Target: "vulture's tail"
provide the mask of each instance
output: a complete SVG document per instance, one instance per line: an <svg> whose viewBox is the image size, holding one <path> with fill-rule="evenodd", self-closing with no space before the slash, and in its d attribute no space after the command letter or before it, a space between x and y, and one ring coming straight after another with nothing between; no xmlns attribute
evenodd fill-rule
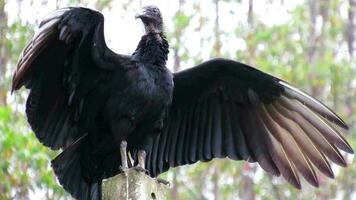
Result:
<svg viewBox="0 0 356 200"><path fill-rule="evenodd" d="M90 148L89 140L87 136L83 136L67 148L59 155L52 161L52 166L60 184L76 199L81 200L101 200L101 179L93 180L89 180L93 178L93 174L97 173L96 163L95 158L91 158L87 156L90 151L89 146Z"/></svg>

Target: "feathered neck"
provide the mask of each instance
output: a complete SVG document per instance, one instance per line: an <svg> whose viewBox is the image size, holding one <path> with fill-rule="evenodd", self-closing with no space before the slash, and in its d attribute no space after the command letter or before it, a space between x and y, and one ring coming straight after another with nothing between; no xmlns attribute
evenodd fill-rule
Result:
<svg viewBox="0 0 356 200"><path fill-rule="evenodd" d="M162 33L148 33L142 37L134 53L133 54L138 60L159 66L165 66L168 57L169 49L169 45L164 34Z"/></svg>

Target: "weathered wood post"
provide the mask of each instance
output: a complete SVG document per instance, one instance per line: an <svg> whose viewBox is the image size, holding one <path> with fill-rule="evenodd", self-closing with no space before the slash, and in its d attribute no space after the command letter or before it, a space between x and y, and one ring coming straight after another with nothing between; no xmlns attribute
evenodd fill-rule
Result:
<svg viewBox="0 0 356 200"><path fill-rule="evenodd" d="M124 170L124 173L119 174L111 178L103 180L102 187L102 200L163 200L167 199L167 195L169 186L158 182L158 181L143 173L138 171L131 168Z"/></svg>

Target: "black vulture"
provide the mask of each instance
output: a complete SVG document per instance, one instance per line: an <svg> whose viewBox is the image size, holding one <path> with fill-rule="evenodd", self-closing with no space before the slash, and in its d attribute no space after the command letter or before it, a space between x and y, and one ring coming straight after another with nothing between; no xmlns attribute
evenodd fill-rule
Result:
<svg viewBox="0 0 356 200"><path fill-rule="evenodd" d="M226 158L256 162L267 172L277 176L281 175L296 188L301 188L299 174L314 186L319 186L316 168L330 178L334 177L330 161L342 166L347 165L340 150L353 154L352 148L342 136L335 125L348 130L346 123L330 109L319 101L284 81L244 64L231 60L219 58L213 59L181 72L173 73L166 67L169 46L163 31L163 22L159 8L147 5L137 17L143 21L145 32L132 56L116 54L107 47L104 37L104 17L100 12L81 7L70 7L57 10L50 14L41 22L39 30L23 51L13 78L12 91L17 90L23 86L30 90L26 105L26 112L29 124L39 140L42 144L55 150L62 149L62 153L52 161L53 168L61 185L76 199L100 199L100 185L102 180L120 173L120 167L136 166L138 170L147 170L150 176L155 177L173 167L220 158ZM134 163L126 161L128 155L132 156Z"/></svg>

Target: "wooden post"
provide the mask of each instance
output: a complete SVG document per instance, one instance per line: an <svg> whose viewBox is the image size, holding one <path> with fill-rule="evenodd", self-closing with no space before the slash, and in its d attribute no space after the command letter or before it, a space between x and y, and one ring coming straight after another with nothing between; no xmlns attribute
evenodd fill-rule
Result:
<svg viewBox="0 0 356 200"><path fill-rule="evenodd" d="M158 181L143 173L135 170L131 168L131 169L124 170L124 172L108 179L103 180L102 187L102 200L163 200L167 199L167 195L169 186L158 182Z"/></svg>

